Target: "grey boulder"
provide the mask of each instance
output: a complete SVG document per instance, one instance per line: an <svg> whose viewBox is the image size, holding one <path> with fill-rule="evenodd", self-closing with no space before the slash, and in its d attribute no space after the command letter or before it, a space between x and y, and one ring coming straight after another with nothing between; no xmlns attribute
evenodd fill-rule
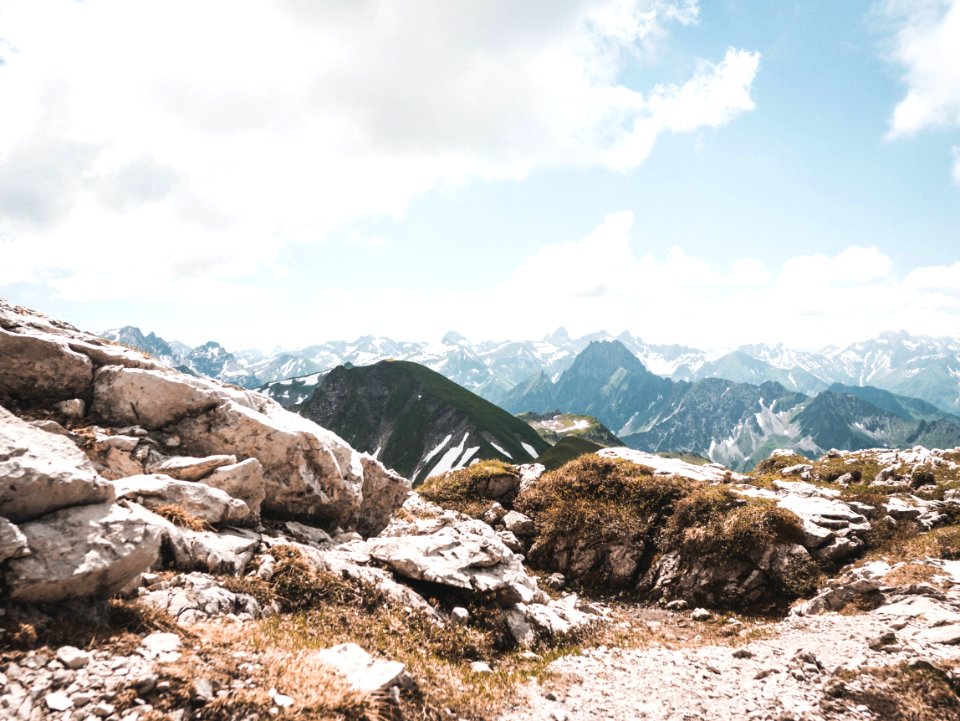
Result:
<svg viewBox="0 0 960 721"><path fill-rule="evenodd" d="M111 501L113 497L112 485L100 477L84 453L67 437L47 432L27 423L0 407L0 515L16 522L29 520L64 507Z"/></svg>
<svg viewBox="0 0 960 721"><path fill-rule="evenodd" d="M121 505L104 503L63 509L19 526L29 545L30 556L7 561L4 579L12 600L23 602L54 602L72 598L111 595L127 585L157 561L160 547L160 534Z"/></svg>

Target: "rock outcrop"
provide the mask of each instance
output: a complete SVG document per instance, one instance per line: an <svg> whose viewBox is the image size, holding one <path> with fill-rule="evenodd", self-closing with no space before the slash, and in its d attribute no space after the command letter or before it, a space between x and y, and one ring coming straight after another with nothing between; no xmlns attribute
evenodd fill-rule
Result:
<svg viewBox="0 0 960 721"><path fill-rule="evenodd" d="M178 372L129 349L113 346L70 326L0 301L0 403L0 483L0 571L8 597L19 602L53 602L71 598L111 595L135 582L140 573L158 564L187 571L242 574L260 543L259 535L221 527L257 524L262 510L275 515L302 518L336 532L357 530L368 536L380 531L409 492L410 483L367 456L358 453L335 435L288 411L264 396ZM155 509L183 522L207 524L205 529L180 527L146 509ZM10 410L37 420L28 423Z"/></svg>
<svg viewBox="0 0 960 721"><path fill-rule="evenodd" d="M267 513L313 520L330 528L356 529L367 535L378 532L409 491L409 481L387 470L374 459L356 452L338 436L297 415L287 412L267 397L175 371L130 350L108 345L98 338L26 310L0 303L0 324L5 361L0 380L0 398L56 416L53 399L89 399L91 418L102 425L100 433L93 429L94 443L85 442L97 467L111 480L156 471L199 483L220 467L256 460L264 486L261 500L258 475L253 464L218 473L210 480L228 492L233 489L256 515L258 501ZM46 444L71 444L48 433ZM204 462L182 460L183 453L204 457ZM59 386L47 388L53 375L63 380ZM75 502L65 498L64 507Z"/></svg>
<svg viewBox="0 0 960 721"><path fill-rule="evenodd" d="M93 363L89 357L71 349L65 339L40 337L8 331L0 327L0 355L3 359L0 369L0 400L8 398L29 398L34 401L71 399L89 393L93 375Z"/></svg>
<svg viewBox="0 0 960 721"><path fill-rule="evenodd" d="M207 524L214 526L230 523L236 524L251 520L253 514L247 504L223 491L203 484L179 481L162 474L152 474L127 477L114 482L117 496L134 500L146 507L154 509L163 506L175 506L191 516Z"/></svg>
<svg viewBox="0 0 960 721"><path fill-rule="evenodd" d="M47 602L90 596L108 596L120 590L157 561L161 539L156 530L144 524L132 513L116 504L94 504L62 509L21 525L20 530L28 543L29 555L7 561L3 578L13 600L32 603Z"/></svg>
<svg viewBox="0 0 960 721"><path fill-rule="evenodd" d="M113 499L113 488L97 474L93 466L81 450L69 439L37 429L0 407L0 515L16 522L29 520L62 508L90 503L107 502Z"/></svg>

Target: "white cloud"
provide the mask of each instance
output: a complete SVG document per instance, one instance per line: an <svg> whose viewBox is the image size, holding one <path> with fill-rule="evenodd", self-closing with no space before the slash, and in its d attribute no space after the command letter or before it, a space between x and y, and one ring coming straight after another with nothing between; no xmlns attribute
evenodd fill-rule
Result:
<svg viewBox="0 0 960 721"><path fill-rule="evenodd" d="M753 107L750 94L760 55L732 48L717 62L703 61L687 83L655 86L648 94L623 84L623 71L675 28L698 21L696 0L470 0L454 3L437 0L357 0L347 3L270 0L188 2L184 0L51 0L28 3L0 0L0 58L0 239L19 260L16 270L5 268L0 282L41 279L82 300L95 283L123 285L124 276L142 272L134 292L150 297L189 273L231 282L274 264L286 244L319 240L361 217L401 215L411 197L445 184L523 177L537 170L562 167L604 167L629 170L646 160L659 134L719 126Z"/></svg>
<svg viewBox="0 0 960 721"><path fill-rule="evenodd" d="M890 131L892 137L908 136L928 127L960 124L960 0L891 0L885 5L886 12L899 26L894 42L892 58L904 67L908 92L894 110Z"/></svg>
<svg viewBox="0 0 960 721"><path fill-rule="evenodd" d="M840 287L864 285L889 276L893 268L892 260L875 247L866 248L853 246L846 249L835 256L829 257L822 253L808 256L800 256L792 258L786 262L782 274L783 280L787 282L798 281L809 287Z"/></svg>
<svg viewBox="0 0 960 721"><path fill-rule="evenodd" d="M957 335L960 325L960 264L901 270L879 248L852 246L834 255L815 254L790 258L778 268L769 268L753 257L718 263L673 248L664 255L643 251L643 229L635 230L632 212L611 213L596 229L581 239L544 246L520 263L508 280L484 293L451 293L438 298L412 291L383 291L338 297L335 304L350 305L351 315L339 329L327 328L329 333L351 337L351 328L418 339L453 328L474 339L536 337L561 324L577 335L603 329L616 333L626 329L649 341L690 344L708 348L732 348L744 343L783 342L794 347L819 348L831 344L842 345L895 328L931 335Z"/></svg>
<svg viewBox="0 0 960 721"><path fill-rule="evenodd" d="M911 268L899 267L879 248L853 246L833 255L811 254L790 258L775 267L750 257L715 262L674 247L664 252L649 250L643 227L629 211L608 215L599 226L582 238L543 246L522 260L499 282L491 277L483 291L441 291L428 287L353 284L347 288L323 289L302 297L295 289L266 290L237 281L162 280L156 302L139 310L135 319L108 302L109 322L95 322L71 315L65 319L92 329L133 322L168 337L194 344L214 338L231 349L280 345L291 349L330 339L352 339L362 334L385 335L404 340L432 340L453 328L474 340L536 338L561 325L574 334L628 330L651 342L678 343L709 349L730 349L745 343L783 342L792 347L815 349L869 338L891 329L938 336L960 336L960 264ZM65 294L84 293L107 298L112 295L109 278L90 267L87 274L60 280ZM139 277L130 276L120 290L135 295ZM78 290L67 286L90 277L96 279L91 287ZM278 265L274 270L281 278L286 268ZM0 281L7 265L0 265Z"/></svg>
<svg viewBox="0 0 960 721"><path fill-rule="evenodd" d="M960 0L888 0L883 6L886 15L897 28L890 54L891 59L903 67L907 93L894 109L888 134L888 138L910 137L925 129L960 126ZM954 178L960 184L960 168L955 163L953 171Z"/></svg>

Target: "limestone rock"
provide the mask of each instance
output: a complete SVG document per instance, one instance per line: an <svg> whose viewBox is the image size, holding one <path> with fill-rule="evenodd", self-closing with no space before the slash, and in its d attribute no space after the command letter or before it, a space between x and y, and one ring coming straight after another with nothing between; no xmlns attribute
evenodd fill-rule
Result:
<svg viewBox="0 0 960 721"><path fill-rule="evenodd" d="M262 465L256 458L249 458L241 462L219 467L203 479L203 483L210 487L220 489L235 498L245 502L254 516L259 517L261 505L265 496L265 484Z"/></svg>
<svg viewBox="0 0 960 721"><path fill-rule="evenodd" d="M31 550L29 557L7 561L4 578L13 600L24 602L53 602L71 598L110 595L124 586L157 561L160 544L160 534L120 505L104 503L62 509L20 526Z"/></svg>
<svg viewBox="0 0 960 721"><path fill-rule="evenodd" d="M144 590L140 597L140 602L169 614L180 624L192 624L221 616L232 615L258 618L272 613L272 609L265 609L252 595L233 592L219 585L214 577L201 573L188 573L154 585ZM179 640L174 646L172 640L166 645L158 639L152 642L152 650L160 653L175 651L179 648Z"/></svg>
<svg viewBox="0 0 960 721"><path fill-rule="evenodd" d="M502 522L505 528L516 536L522 538L529 537L535 534L535 524L529 517L516 511L508 511L503 518Z"/></svg>
<svg viewBox="0 0 960 721"><path fill-rule="evenodd" d="M20 530L12 523L4 518L0 517L0 564L11 558L21 558L29 553L28 543L26 538Z"/></svg>
<svg viewBox="0 0 960 721"><path fill-rule="evenodd" d="M399 662L376 659L355 643L346 643L315 652L311 658L328 666L344 677L349 685L357 691L367 694L381 693L393 686L401 683L407 667Z"/></svg>
<svg viewBox="0 0 960 721"><path fill-rule="evenodd" d="M357 530L364 536L376 534L387 526L394 511L402 505L411 492L410 482L387 469L378 461L367 454L361 454L360 459L363 472L362 499L356 526Z"/></svg>
<svg viewBox="0 0 960 721"><path fill-rule="evenodd" d="M0 406L0 515L16 522L32 519L63 507L111 501L113 497L113 487L98 475L87 457L68 438L43 431L21 420Z"/></svg>
<svg viewBox="0 0 960 721"><path fill-rule="evenodd" d="M219 574L241 575L250 561L260 540L259 534L237 530L216 532L196 531L176 526L166 519L137 504L130 504L130 511L145 525L153 529L161 537L165 556L175 569L186 571L198 570Z"/></svg>
<svg viewBox="0 0 960 721"><path fill-rule="evenodd" d="M177 480L162 474L132 476L114 481L117 496L136 500L151 509L161 505L175 505L191 515L211 525L243 522L252 518L252 514L246 503L230 496L223 491L203 484Z"/></svg>
<svg viewBox="0 0 960 721"><path fill-rule="evenodd" d="M520 557L508 549L489 526L475 519L464 519L426 535L389 536L369 539L364 546L372 558L386 565L397 574L411 579L431 582L495 596L504 604L529 603L542 597L535 580L525 572Z"/></svg>
<svg viewBox="0 0 960 721"><path fill-rule="evenodd" d="M792 476L799 476L809 478L810 474L813 469L813 465L801 463L781 469L780 474L785 477Z"/></svg>
<svg viewBox="0 0 960 721"><path fill-rule="evenodd" d="M283 543L297 547L305 558L318 570L330 573L346 578L362 581L375 587L396 605L415 610L428 619L439 620L437 612L427 601L408 586L398 582L388 570L370 565L372 559L366 551L366 544L362 541L335 546L326 545L321 548L289 541L284 539ZM271 543L279 540L264 538L264 542Z"/></svg>
<svg viewBox="0 0 960 721"><path fill-rule="evenodd" d="M544 464L535 463L517 466L520 473L520 493L525 491L536 483L546 470Z"/></svg>
<svg viewBox="0 0 960 721"><path fill-rule="evenodd" d="M92 411L107 422L116 425L138 424L150 430L171 425L186 416L200 414L217 406L221 401L221 397L212 383L180 373L113 366L106 366L97 371L94 380L94 399Z"/></svg>
<svg viewBox="0 0 960 721"><path fill-rule="evenodd" d="M255 457L262 463L266 489L263 508L280 515L308 517L330 525L361 529L368 534L379 530L409 491L409 481L387 470L378 462L355 451L337 436L306 419L286 411L272 401L263 398L262 412L231 400L204 414L183 419L176 428L186 447L194 452L211 453L230 453L242 458Z"/></svg>
<svg viewBox="0 0 960 721"><path fill-rule="evenodd" d="M81 399L76 398L54 403L54 409L57 414L64 418L72 420L79 420L84 417L86 409L86 403Z"/></svg>
<svg viewBox="0 0 960 721"><path fill-rule="evenodd" d="M75 670L85 666L91 661L91 654L88 652L69 645L60 647L56 653L56 659L68 669Z"/></svg>
<svg viewBox="0 0 960 721"><path fill-rule="evenodd" d="M179 636L174 633L155 632L144 637L141 641L140 651L147 659L155 659L161 663L171 662L179 659L180 655L179 651L182 645Z"/></svg>
<svg viewBox="0 0 960 721"><path fill-rule="evenodd" d="M643 535L631 534L608 541L593 541L573 536L537 538L528 553L531 562L539 567L560 573L567 578L574 579L588 586L615 589L627 588L634 583L649 541Z"/></svg>
<svg viewBox="0 0 960 721"><path fill-rule="evenodd" d="M143 474L144 470L144 463L136 457L140 438L133 436L119 434L115 435L100 432L95 435L92 445L86 447L87 454L98 472L106 479L114 480L128 476Z"/></svg>
<svg viewBox="0 0 960 721"><path fill-rule="evenodd" d="M508 628L520 647L530 648L537 640L544 639L549 640L578 630L595 622L597 617L577 609L578 597L574 594L567 594L563 598L542 603L523 604L519 603L508 609L505 614Z"/></svg>
<svg viewBox="0 0 960 721"><path fill-rule="evenodd" d="M781 543L753 549L740 555L708 560L682 556L678 551L669 551L658 557L645 575L642 585L650 590L651 595L669 599L684 599L687 603L711 607L736 607L782 596L781 580L793 577L795 571L812 565L808 552L801 545Z"/></svg>
<svg viewBox="0 0 960 721"><path fill-rule="evenodd" d="M236 456L230 455L214 455L202 458L184 457L175 457L167 459L151 469L152 472L163 474L182 481L199 481L217 469L226 466L234 465L238 462Z"/></svg>
<svg viewBox="0 0 960 721"><path fill-rule="evenodd" d="M3 361L0 365L0 398L37 399L72 399L89 393L93 378L93 364L88 356L72 351L63 339L10 332L0 328L0 357Z"/></svg>
<svg viewBox="0 0 960 721"><path fill-rule="evenodd" d="M626 448L605 448L597 452L599 456L607 458L621 458L650 468L659 473L679 476L693 480L712 482L740 482L745 481L747 477L714 464L702 465L696 465L674 458L666 458L653 454Z"/></svg>

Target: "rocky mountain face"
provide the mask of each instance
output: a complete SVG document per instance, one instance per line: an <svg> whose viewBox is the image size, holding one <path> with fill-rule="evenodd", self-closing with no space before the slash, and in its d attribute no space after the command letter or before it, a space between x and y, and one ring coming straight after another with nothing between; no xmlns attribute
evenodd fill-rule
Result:
<svg viewBox="0 0 960 721"><path fill-rule="evenodd" d="M960 339L938 338L890 332L871 340L855 343L843 348L828 347L816 353L790 351L783 346L745 346L740 350L781 370L802 370L828 384L837 383L853 386L871 386L909 397L919 398L950 412L960 411Z"/></svg>
<svg viewBox="0 0 960 721"><path fill-rule="evenodd" d="M960 419L921 400L903 397L878 389L836 385L812 398L769 380L758 385L713 378L692 382L676 382L651 374L619 340L592 343L554 384L541 377L528 394L510 394L503 404L514 412L554 408L573 413L589 413L610 426L629 447L653 452L674 451L696 453L738 469L749 468L777 448L791 448L807 455L816 455L832 448L852 450L880 446L905 447L922 444L948 448L960 443Z"/></svg>
<svg viewBox="0 0 960 721"><path fill-rule="evenodd" d="M563 372L555 384L540 376L536 384L529 388L529 395L522 393L527 387L519 387L503 399L502 404L506 409L516 413L528 411L544 413L552 409L595 416L604 424L612 429L621 429L641 409L660 407L677 393L677 383L653 374L619 341L594 341L578 356L568 370Z"/></svg>
<svg viewBox="0 0 960 721"><path fill-rule="evenodd" d="M483 459L496 459L514 463L532 463L549 445L527 424L426 367L408 361L382 361L370 366L335 369L328 373L310 397L297 409L303 416L335 431L355 447L371 453L385 464L418 483L428 476L460 468Z"/></svg>

